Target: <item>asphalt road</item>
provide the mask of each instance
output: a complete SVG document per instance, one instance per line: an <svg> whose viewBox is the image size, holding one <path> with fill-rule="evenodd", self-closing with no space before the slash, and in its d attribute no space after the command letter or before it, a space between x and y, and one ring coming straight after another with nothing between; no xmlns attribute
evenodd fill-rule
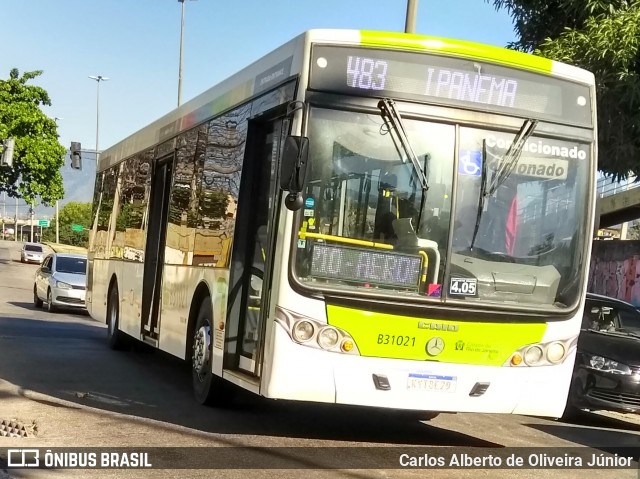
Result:
<svg viewBox="0 0 640 479"><path fill-rule="evenodd" d="M253 465L251 470L226 469L223 461L217 469L85 470L0 469L0 479L14 478L119 477L135 478L204 477L302 477L413 477L468 478L473 477L638 478L638 470L522 469L368 469L332 470L316 468L330 456L336 466L349 463L349 453L375 462L390 451L382 447L393 446L398 453L419 446L467 448L494 448L497 452L514 447L535 447L547 452L575 446L591 446L597 453L622 451L621 447L640 447L640 422L624 416L617 418L585 413L575 424L520 415L444 414L427 423L399 415L364 409L273 401L242 394L236 408L223 410L198 406L191 397L189 370L183 363L161 353L141 348L117 353L106 347L106 328L85 314L72 312L51 314L33 306L33 274L38 266L21 264L16 243L0 241L0 426L3 421L15 421L28 432L28 437L0 437L0 458L8 447L156 447L173 448L155 452L170 457L192 454L194 461L209 464L225 455L210 453L205 459L181 448L239 446L280 447L265 451L264 462L250 463L253 457L248 451L237 451L233 460ZM298 469L272 469L284 457ZM349 448L326 451L323 447Z"/></svg>

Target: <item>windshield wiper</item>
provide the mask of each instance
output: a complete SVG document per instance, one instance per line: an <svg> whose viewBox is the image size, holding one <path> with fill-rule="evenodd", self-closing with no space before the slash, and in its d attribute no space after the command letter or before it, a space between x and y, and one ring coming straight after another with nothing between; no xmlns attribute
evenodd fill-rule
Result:
<svg viewBox="0 0 640 479"><path fill-rule="evenodd" d="M488 172L487 157L486 140L483 140L482 155L480 195L478 203L478 210L470 247L469 250L473 249L478 232L485 204L486 198L492 196L497 190L511 174L515 168L528 138L532 135L539 121L537 120L526 119L505 154L499 161L495 173L492 178L491 184L487 188L487 176Z"/></svg>
<svg viewBox="0 0 640 479"><path fill-rule="evenodd" d="M506 180L511 174L517 165L518 160L521 156L525 143L533 133L539 121L537 120L526 119L504 156L500 160L493 177L492 182L486 193L487 196L491 196ZM486 159L486 155L483 155L483 163Z"/></svg>
<svg viewBox="0 0 640 479"><path fill-rule="evenodd" d="M401 117L395 106L395 102L391 99L386 98L379 101L378 106L382 113L383 117L387 119L391 126L390 131L394 130L398 138L400 144L406 155L411 161L414 172L418 178L424 191L428 190L428 184L426 176L424 172L420 167L419 161L413 150L406 134L403 122ZM405 160L403 155L399 154L404 164Z"/></svg>

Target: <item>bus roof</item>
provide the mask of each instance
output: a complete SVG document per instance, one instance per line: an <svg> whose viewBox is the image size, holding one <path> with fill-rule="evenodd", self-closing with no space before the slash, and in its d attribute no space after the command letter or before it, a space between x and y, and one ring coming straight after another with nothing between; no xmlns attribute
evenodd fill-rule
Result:
<svg viewBox="0 0 640 479"><path fill-rule="evenodd" d="M406 33L358 30L317 29L306 31L248 66L104 151L100 156L98 171L103 170L136 153L163 142L217 114L221 113L301 73L309 46L313 43L374 47L394 50L415 51L477 60L554 76L588 85L596 83L593 74L580 68L533 55L494 46L460 40Z"/></svg>

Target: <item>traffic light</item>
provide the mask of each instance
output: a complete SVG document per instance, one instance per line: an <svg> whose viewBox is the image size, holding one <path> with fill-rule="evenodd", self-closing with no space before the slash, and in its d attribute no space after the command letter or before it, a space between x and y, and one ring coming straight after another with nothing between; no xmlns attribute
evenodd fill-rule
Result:
<svg viewBox="0 0 640 479"><path fill-rule="evenodd" d="M10 138L3 141L2 144L3 149L2 150L2 154L0 164L5 165L11 167L13 158L15 142L14 138Z"/></svg>
<svg viewBox="0 0 640 479"><path fill-rule="evenodd" d="M81 142L71 142L70 154L71 158L71 167L74 169L82 169Z"/></svg>

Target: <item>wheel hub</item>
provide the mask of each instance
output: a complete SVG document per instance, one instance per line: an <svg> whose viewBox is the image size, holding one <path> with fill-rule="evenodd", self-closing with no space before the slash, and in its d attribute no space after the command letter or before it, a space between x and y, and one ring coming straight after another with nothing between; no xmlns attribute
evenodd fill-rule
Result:
<svg viewBox="0 0 640 479"><path fill-rule="evenodd" d="M206 372L206 368L209 364L210 356L209 357L211 335L209 326L202 326L196 333L194 339L192 362L194 370L201 378Z"/></svg>
<svg viewBox="0 0 640 479"><path fill-rule="evenodd" d="M112 305L109 312L109 320L108 327L110 334L114 334L116 320L117 318L115 309Z"/></svg>

